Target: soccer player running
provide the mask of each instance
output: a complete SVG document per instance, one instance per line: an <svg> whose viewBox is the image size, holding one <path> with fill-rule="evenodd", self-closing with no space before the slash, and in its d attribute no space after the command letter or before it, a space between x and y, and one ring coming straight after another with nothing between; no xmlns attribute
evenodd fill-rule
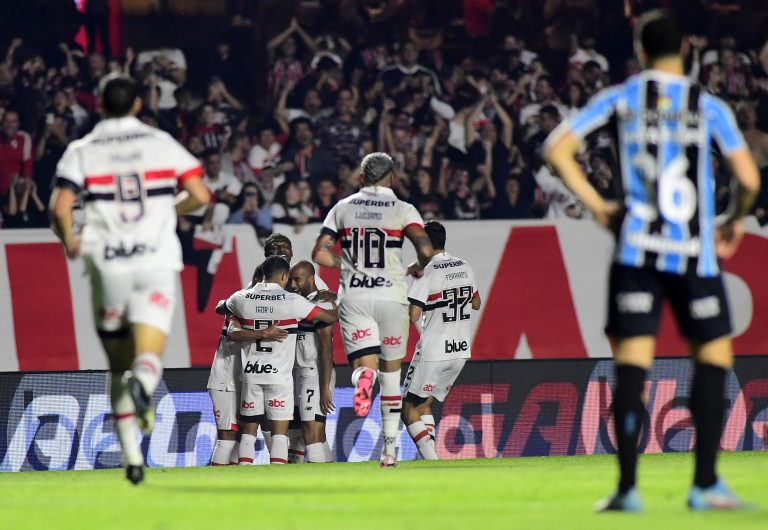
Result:
<svg viewBox="0 0 768 530"><path fill-rule="evenodd" d="M408 294L410 318L412 323L422 321L422 333L413 358L406 375L403 392L402 419L421 456L426 460L437 460L434 433L434 420L431 407L434 400L444 401L467 360L470 356L472 310L480 310L481 302L473 270L465 260L450 255L445 251L446 231L441 223L429 220L424 227L434 249L434 255L424 270L423 276L415 280Z"/></svg>
<svg viewBox="0 0 768 530"><path fill-rule="evenodd" d="M274 256L266 259L262 266L264 280L245 292L239 291L227 300L227 309L232 315L228 330L228 338L234 342L247 343L242 352L242 381L240 419L242 432L239 448L239 463L243 465L252 464L255 456L255 445L259 424L265 416L272 424L272 446L270 450L270 464L284 464L288 462L288 425L294 414L294 397L292 373L296 352L296 333L298 329L298 322L303 320L332 324L338 320L336 312L321 309L297 294L285 291L289 276L289 264L283 257ZM284 341L261 340L257 332L273 325L284 329L290 333Z"/></svg>
<svg viewBox="0 0 768 530"><path fill-rule="evenodd" d="M397 198L391 188L394 168L391 156L377 151L366 156L361 163L363 187L359 192L338 202L327 216L312 253L313 260L323 266L341 268L341 283L339 295L339 314L343 339L348 358L353 367L352 382L355 388L353 405L357 415L366 416L370 409L374 384L378 377L381 389L381 408L383 445L380 463L382 467L396 466L396 445L402 401L400 390L400 366L407 346L409 327L406 275L401 256L404 237L411 239L419 260L408 268L408 273L419 274L432 256L432 246L424 230L422 218L414 206ZM333 250L334 244L341 239L342 256L337 256Z"/></svg>
<svg viewBox="0 0 768 530"><path fill-rule="evenodd" d="M610 273L607 332L615 340L616 384L613 405L620 476L617 492L597 505L598 510L642 511L642 503L636 488L637 444L645 408L642 396L646 375L652 363L662 301L668 298L695 365L689 405L696 431L695 477L687 499L692 510L733 509L743 505L716 474L715 463L721 437L725 408L724 389L727 372L733 363L730 318L718 259L733 256L743 235L742 217L748 213L759 188L759 175L746 144L727 105L684 77L682 52L683 34L671 13L658 10L645 14L636 26L635 47L645 70L619 86L603 90L583 109L552 133L545 147L545 158L600 222L615 231L617 241ZM602 200L573 158L585 136L611 121L617 129L621 172L620 186L621 205ZM721 218L715 218L711 146L714 140L737 178L733 208Z"/></svg>
<svg viewBox="0 0 768 530"><path fill-rule="evenodd" d="M307 461L311 463L332 462L332 453L325 434L326 416L335 410L333 402L333 391L335 387L335 373L333 363L333 326L300 322L296 350L296 365L294 369L294 391L305 446ZM295 292L324 309L335 310L334 304L330 302L319 302L317 298L319 293L315 280L315 267L309 261L300 261L289 270L290 291Z"/></svg>
<svg viewBox="0 0 768 530"><path fill-rule="evenodd" d="M150 399L162 376L161 354L171 326L178 272L182 268L181 249L175 232L177 217L209 202L209 192L202 182L202 171L197 160L166 133L142 124L135 116L141 105L136 86L127 76L111 74L101 80L99 88L99 108L103 118L89 135L70 144L59 163L51 207L54 228L71 260L82 254L90 278L94 316L99 336L109 359L111 375L111 400L128 479L135 484L142 482L144 461L136 436L137 421L145 434L150 434L154 420ZM86 220L81 236L74 234L72 208L82 192L84 200ZM182 187L184 192L176 196L177 187Z"/></svg>

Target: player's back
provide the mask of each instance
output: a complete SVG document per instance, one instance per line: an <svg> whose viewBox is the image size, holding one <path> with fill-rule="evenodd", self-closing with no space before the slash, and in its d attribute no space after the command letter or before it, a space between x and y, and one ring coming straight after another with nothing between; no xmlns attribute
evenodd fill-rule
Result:
<svg viewBox="0 0 768 530"><path fill-rule="evenodd" d="M638 267L649 267L676 274L694 272L701 276L713 276L719 272L714 248L715 200L711 148L714 140L724 152L738 143L740 136L731 112L725 103L704 91L686 77L653 70L647 70L630 78L622 85L604 90L593 99L585 110L568 124L580 136L610 121L615 126L622 178L615 183L624 199L627 211L619 230L615 259L620 264Z"/></svg>
<svg viewBox="0 0 768 530"><path fill-rule="evenodd" d="M84 193L86 224L83 230L83 252L98 260L106 262L151 266L160 261L176 268L181 268L179 243L175 234L176 222L174 199L179 183L188 175L200 175L199 162L168 134L148 126L133 117L105 119L98 123L92 132L69 146L57 169L57 176L75 183Z"/></svg>
<svg viewBox="0 0 768 530"><path fill-rule="evenodd" d="M336 204L324 222L324 231L340 239L342 252L342 273L339 299L374 299L407 303L407 289L401 253L407 227L411 225L423 226L423 222L417 210L409 203L399 200L390 188L379 186L368 186Z"/></svg>
<svg viewBox="0 0 768 530"><path fill-rule="evenodd" d="M311 322L300 321L297 337L296 356L296 364L298 368L313 369L317 368L317 360L319 351L318 340L315 333L316 325ZM334 310L333 304L329 302L321 302L317 304L321 309ZM308 295L307 300L313 303L316 302L318 292L317 291Z"/></svg>
<svg viewBox="0 0 768 530"><path fill-rule="evenodd" d="M471 333L472 301L477 293L477 289L474 272L469 264L464 260L443 252L434 256L424 270L424 276L414 282L409 295L409 301L423 309L422 333L418 348L424 360L444 360L458 358L469 358L471 354Z"/></svg>

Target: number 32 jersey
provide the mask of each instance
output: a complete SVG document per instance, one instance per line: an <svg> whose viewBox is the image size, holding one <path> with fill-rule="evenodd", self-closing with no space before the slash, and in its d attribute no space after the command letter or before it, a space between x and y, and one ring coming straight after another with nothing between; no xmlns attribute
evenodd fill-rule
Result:
<svg viewBox="0 0 768 530"><path fill-rule="evenodd" d="M77 193L84 192L86 223L82 233L82 253L91 257L97 265L106 265L112 268L144 269L158 267L180 270L182 266L180 244L175 232L177 218L174 205L174 198L180 184L187 178L203 176L199 162L168 134L144 124L132 116L100 121L91 133L69 145L57 166L57 186L66 187Z"/></svg>
<svg viewBox="0 0 768 530"><path fill-rule="evenodd" d="M443 252L434 256L424 270L424 275L414 281L408 295L409 303L422 308L422 333L417 349L423 361L438 361L465 358L470 358L472 305L473 298L479 294L473 270L466 261Z"/></svg>
<svg viewBox="0 0 768 530"><path fill-rule="evenodd" d="M338 202L327 215L321 232L341 241L342 265L339 300L352 299L372 299L390 301L407 304L407 287L401 253L405 230L411 225L423 226L423 220L414 206L398 199L390 188L378 186L369 186Z"/></svg>
<svg viewBox="0 0 768 530"><path fill-rule="evenodd" d="M571 132L581 139L605 124L612 124L617 136L622 179L616 179L627 210L619 230L615 261L623 265L654 268L660 271L677 274L694 273L702 277L716 276L719 272L714 243L715 219L715 187L713 173L712 143L716 143L722 153L726 155L747 146L728 105L689 81L687 77L649 70L630 78L622 85L602 91L581 111L567 120L559 130ZM560 135L555 131L551 138L556 138Z"/></svg>

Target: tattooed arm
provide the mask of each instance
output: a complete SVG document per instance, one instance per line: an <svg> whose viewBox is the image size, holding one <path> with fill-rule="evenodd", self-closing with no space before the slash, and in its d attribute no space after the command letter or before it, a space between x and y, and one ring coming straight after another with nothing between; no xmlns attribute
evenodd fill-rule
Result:
<svg viewBox="0 0 768 530"><path fill-rule="evenodd" d="M339 256L333 252L333 248L335 244L334 238L329 234L325 233L321 233L316 240L315 246L312 252L312 259L319 265L332 268L341 268L341 260Z"/></svg>

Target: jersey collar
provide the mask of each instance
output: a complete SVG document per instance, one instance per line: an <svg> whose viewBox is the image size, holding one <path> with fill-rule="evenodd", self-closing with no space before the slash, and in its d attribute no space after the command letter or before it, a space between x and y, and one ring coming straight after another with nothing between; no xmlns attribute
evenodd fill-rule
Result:
<svg viewBox="0 0 768 530"><path fill-rule="evenodd" d="M133 128L143 123L134 116L127 116L119 118L110 118L104 119L97 123L93 130L100 132L120 131L129 128Z"/></svg>
<svg viewBox="0 0 768 530"><path fill-rule="evenodd" d="M433 256L430 261L445 260L451 259L453 257L445 251L443 251Z"/></svg>
<svg viewBox="0 0 768 530"><path fill-rule="evenodd" d="M263 282L256 285L263 290L282 290L284 289L280 287L280 285L276 283L271 283Z"/></svg>
<svg viewBox="0 0 768 530"><path fill-rule="evenodd" d="M394 191L390 188L385 186L366 186L362 187L360 191L365 193L390 195L394 197L395 195Z"/></svg>

